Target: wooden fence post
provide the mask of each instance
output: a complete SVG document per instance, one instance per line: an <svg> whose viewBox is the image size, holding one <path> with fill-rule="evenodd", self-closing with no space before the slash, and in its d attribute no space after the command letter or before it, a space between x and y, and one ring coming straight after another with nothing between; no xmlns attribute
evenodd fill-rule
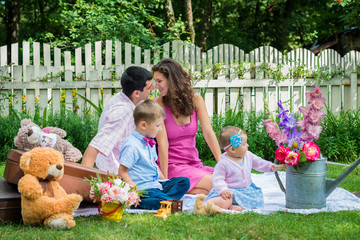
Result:
<svg viewBox="0 0 360 240"><path fill-rule="evenodd" d="M358 105L357 86L357 73L353 72L352 72L350 76L350 83L351 101L351 108L353 109L357 109Z"/></svg>

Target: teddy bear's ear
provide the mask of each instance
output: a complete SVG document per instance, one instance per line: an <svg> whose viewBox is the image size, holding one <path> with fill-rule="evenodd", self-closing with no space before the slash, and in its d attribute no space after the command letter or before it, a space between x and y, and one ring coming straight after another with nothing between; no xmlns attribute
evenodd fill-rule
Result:
<svg viewBox="0 0 360 240"><path fill-rule="evenodd" d="M32 156L31 152L26 152L21 156L20 161L20 167L24 172L28 170L30 165L30 162L32 158Z"/></svg>
<svg viewBox="0 0 360 240"><path fill-rule="evenodd" d="M33 122L32 121L31 119L23 119L21 122L21 127L23 127Z"/></svg>

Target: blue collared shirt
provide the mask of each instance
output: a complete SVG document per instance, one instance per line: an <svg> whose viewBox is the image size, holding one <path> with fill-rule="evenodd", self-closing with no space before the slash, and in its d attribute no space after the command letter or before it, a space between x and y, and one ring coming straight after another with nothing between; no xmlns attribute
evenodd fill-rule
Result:
<svg viewBox="0 0 360 240"><path fill-rule="evenodd" d="M139 190L147 189L152 188L156 188L162 190L162 186L159 182L159 175L158 168L155 162L157 159L156 146L150 147L150 145L146 146L146 141L142 138L145 137L135 130L133 130L132 134L128 137L122 146L120 150L120 158L119 160L120 164L128 168L128 173L133 182L137 185Z"/></svg>

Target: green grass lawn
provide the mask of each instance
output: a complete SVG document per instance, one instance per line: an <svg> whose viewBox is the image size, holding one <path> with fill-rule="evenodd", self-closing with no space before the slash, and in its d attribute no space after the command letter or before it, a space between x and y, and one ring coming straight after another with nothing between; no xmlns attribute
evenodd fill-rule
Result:
<svg viewBox="0 0 360 240"><path fill-rule="evenodd" d="M165 220L153 217L152 214L125 214L122 221L118 223L103 220L101 216L75 217L76 225L73 229L66 231L60 231L38 227L27 227L21 224L7 223L0 225L0 239L123 239L360 239L360 211L343 211L334 213L319 213L306 215L283 212L267 215L262 215L254 213L236 214L225 214L208 217L182 213L170 216ZM353 192L360 192L360 166L339 186ZM328 177L336 177L343 171L344 167L328 165ZM0 167L0 177L2 177L4 166L3 163Z"/></svg>

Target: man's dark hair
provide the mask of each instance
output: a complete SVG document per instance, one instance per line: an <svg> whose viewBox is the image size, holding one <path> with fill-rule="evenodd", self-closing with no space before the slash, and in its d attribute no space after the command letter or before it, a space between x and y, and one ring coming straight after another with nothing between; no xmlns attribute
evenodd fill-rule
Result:
<svg viewBox="0 0 360 240"><path fill-rule="evenodd" d="M121 80L122 90L126 96L130 97L132 93L136 90L144 91L143 90L143 89L146 85L147 81L152 79L152 75L150 71L149 71L144 68L136 66L130 66L132 67L128 67L122 75Z"/></svg>

